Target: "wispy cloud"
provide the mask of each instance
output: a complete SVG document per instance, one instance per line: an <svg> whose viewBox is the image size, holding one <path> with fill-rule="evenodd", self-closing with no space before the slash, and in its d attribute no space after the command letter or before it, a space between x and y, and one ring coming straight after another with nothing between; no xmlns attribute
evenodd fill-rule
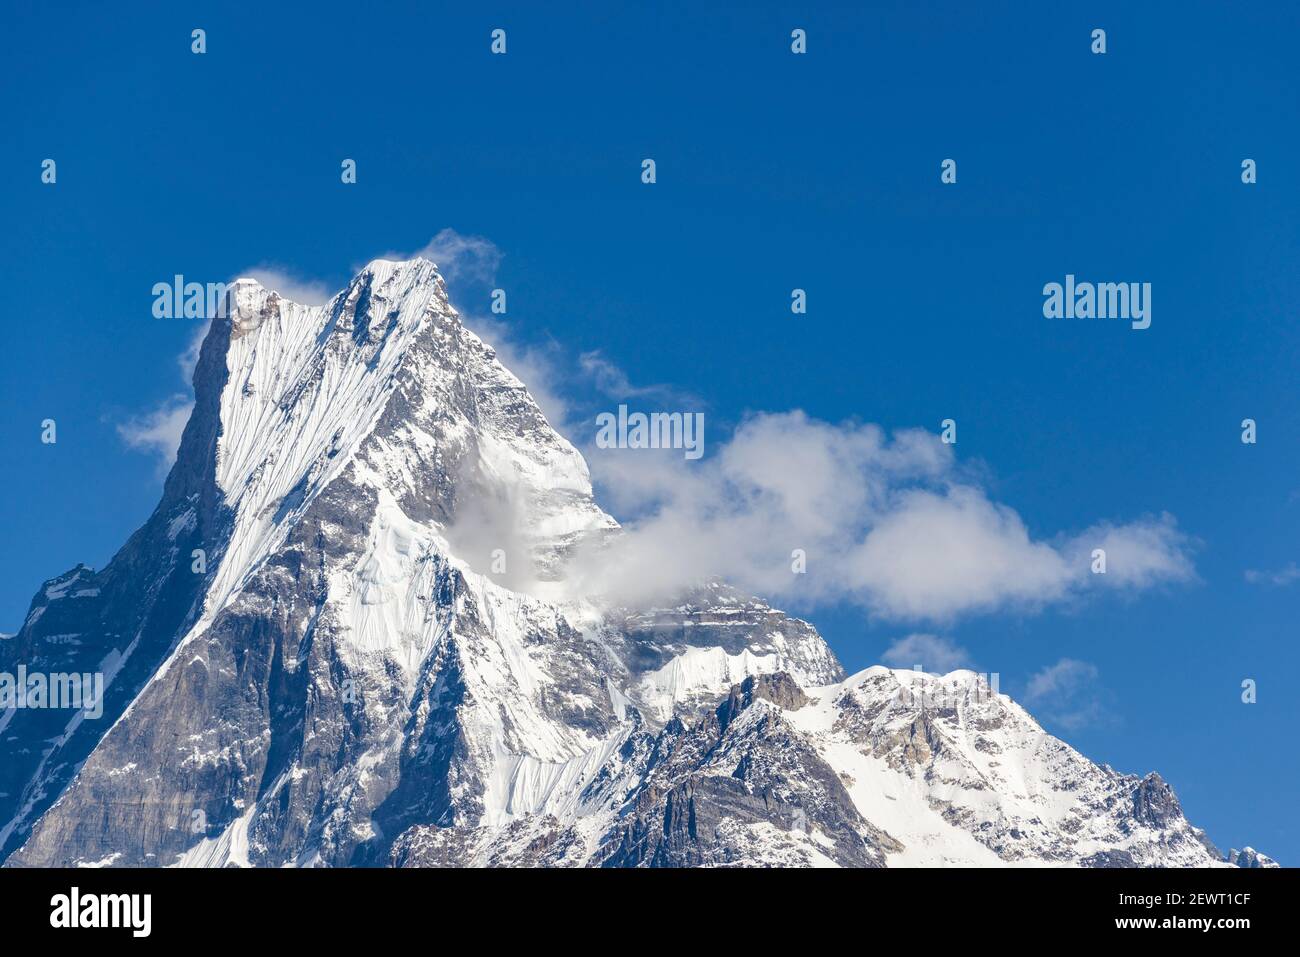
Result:
<svg viewBox="0 0 1300 957"><path fill-rule="evenodd" d="M210 327L210 322L205 322L196 327L186 348L177 359L181 372L184 381L188 383L192 382L193 374L198 362L202 344Z"/></svg>
<svg viewBox="0 0 1300 957"><path fill-rule="evenodd" d="M118 435L129 448L154 456L157 476L164 479L175 460L183 432L192 412L194 402L192 394L176 393L166 398L153 408L132 416L115 426ZM203 342L210 326L210 321L197 324L185 348L176 359L183 382L190 385Z"/></svg>
<svg viewBox="0 0 1300 957"><path fill-rule="evenodd" d="M412 255L430 259L438 268L439 272L449 284L461 281L477 281L486 283L494 281L502 256L498 247L485 237L460 233L450 228L444 228Z"/></svg>
<svg viewBox="0 0 1300 957"><path fill-rule="evenodd" d="M1095 665L1075 659L1063 658L1039 671L1030 678L1024 699L1031 704L1038 704L1049 698L1097 679L1099 672Z"/></svg>
<svg viewBox="0 0 1300 957"><path fill-rule="evenodd" d="M596 390L612 400L621 401L636 399L655 399L662 402L699 405L700 401L667 384L634 385L623 369L607 358L598 349L580 354L578 361L579 369Z"/></svg>
<svg viewBox="0 0 1300 957"><path fill-rule="evenodd" d="M160 477L164 477L174 461L184 429L193 408L193 396L178 393L168 397L155 407L130 417L115 427L127 447L155 456ZM456 279L468 281L492 281L501 257L495 246L483 237L463 236L452 229L444 229L418 251L410 255L390 254L394 259L419 255L433 260L449 283ZM305 276L294 270L277 264L264 262L239 271L238 276L251 278L289 300L303 305L316 306L325 304L336 291L328 281ZM184 382L190 384L210 322L199 325L177 360ZM552 379L551 371L527 351L512 349L507 340L505 354L523 374L536 373L539 379ZM556 395L553 406L563 411L562 401Z"/></svg>
<svg viewBox="0 0 1300 957"><path fill-rule="evenodd" d="M1246 570L1244 574L1245 580L1252 584L1262 584L1283 587L1287 586L1300 579L1300 566L1293 562L1280 569L1272 571Z"/></svg>
<svg viewBox="0 0 1300 957"><path fill-rule="evenodd" d="M881 661L890 667L910 669L919 666L925 671L943 674L958 669L970 667L971 659L968 652L948 639L930 634L914 633L896 640L881 654Z"/></svg>
<svg viewBox="0 0 1300 957"><path fill-rule="evenodd" d="M1022 699L1025 705L1043 717L1069 730L1076 730L1089 725L1112 721L1113 717L1105 703L1103 693L1098 684L1100 674L1096 665L1076 659L1063 658L1032 675Z"/></svg>
<svg viewBox="0 0 1300 957"><path fill-rule="evenodd" d="M159 477L164 477L174 461L184 429L189 419L193 404L193 398L184 394L175 394L166 399L157 407L117 425L116 429L120 437L129 447L155 456Z"/></svg>
<svg viewBox="0 0 1300 957"><path fill-rule="evenodd" d="M482 236L462 234L451 228L443 228L423 247L412 253L389 253L390 257L406 259L418 256L434 262L447 284L449 296L465 324L496 351L502 363L524 383L550 423L557 428L564 428L573 410L564 384L571 378L565 373L563 351L551 340L525 341L518 326L506 317L483 311L505 255L492 241Z"/></svg>
<svg viewBox="0 0 1300 957"><path fill-rule="evenodd" d="M492 346L506 366L524 382L552 425L566 432L572 431L575 411L575 392L586 386L610 398L625 399L656 396L665 401L697 401L666 385L634 386L620 368L596 350L573 357L543 335L525 339L519 324L512 318L488 313L485 308L505 254L488 238L444 227L418 250L387 250L377 257L405 261L419 256L434 262L448 286L449 295L467 326ZM304 276L293 269L265 262L240 272L289 299L307 305L323 305L336 290L329 282ZM201 336L182 360L192 373Z"/></svg>
<svg viewBox="0 0 1300 957"><path fill-rule="evenodd" d="M242 271L238 276L256 279L264 288L277 292L286 299L307 306L317 306L325 304L336 290L332 289L326 281L302 277L283 267L270 264L259 264Z"/></svg>

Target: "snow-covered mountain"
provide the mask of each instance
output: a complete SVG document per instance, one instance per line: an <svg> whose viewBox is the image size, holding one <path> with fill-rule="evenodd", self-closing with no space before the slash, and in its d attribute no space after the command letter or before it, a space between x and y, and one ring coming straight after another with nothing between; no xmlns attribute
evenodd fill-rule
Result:
<svg viewBox="0 0 1300 957"><path fill-rule="evenodd" d="M0 671L104 672L108 684L99 721L69 711L9 709L0 718L0 857L9 866L76 865L845 865L1269 866L1273 862L1248 848L1227 861L1186 818L1160 776L1132 777L1089 762L970 671L937 676L874 667L849 678L814 628L720 582L705 583L667 608L611 608L562 588L565 559L575 546L619 535L618 524L596 505L583 457L550 426L524 386L457 317L433 263L373 261L324 307L302 307L247 279L231 289L228 321L214 321L195 370L196 405L157 510L102 572L80 566L42 586L18 635L0 642Z"/></svg>

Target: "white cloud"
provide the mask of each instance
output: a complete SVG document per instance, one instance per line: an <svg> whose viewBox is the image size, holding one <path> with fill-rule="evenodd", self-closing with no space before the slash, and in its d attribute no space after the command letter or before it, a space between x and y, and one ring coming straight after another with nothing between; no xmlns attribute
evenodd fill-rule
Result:
<svg viewBox="0 0 1300 957"><path fill-rule="evenodd" d="M889 617L907 619L946 618L957 613L988 610L1004 604L1038 605L1062 598L1074 577L1065 557L1047 543L1032 541L1021 519L1013 510L989 501L981 490L961 485L939 490L905 490L895 498L892 509L881 514L860 545L848 549L842 560L846 567L845 581L867 590L876 609Z"/></svg>
<svg viewBox="0 0 1300 957"><path fill-rule="evenodd" d="M967 651L949 640L935 635L919 633L913 633L895 641L881 654L881 661L890 667L909 669L919 666L925 671L943 674L959 669L970 667L972 661Z"/></svg>
<svg viewBox="0 0 1300 957"><path fill-rule="evenodd" d="M1099 524L1078 535L1035 539L1015 510L994 501L956 464L951 447L920 430L901 431L890 438L875 425L831 425L796 412L752 416L729 439L706 441L707 458L689 463L677 452L586 448L607 505L624 521L625 532L608 545L579 552L571 568L578 588L624 602L664 600L683 587L713 575L777 600L858 602L886 619L947 622L958 616L1010 607L1032 610L1099 588L1130 591L1193 577L1188 541L1168 515L1121 525ZM1090 574L1091 551L1099 542L1109 549L1108 575ZM792 573L792 551L806 553L806 574Z"/></svg>
<svg viewBox="0 0 1300 957"><path fill-rule="evenodd" d="M184 429L189 419L193 406L193 399L188 395L176 394L171 396L155 408L116 426L117 432L129 447L155 456L160 476L165 476L174 461Z"/></svg>
<svg viewBox="0 0 1300 957"><path fill-rule="evenodd" d="M1070 545L1075 562L1091 561L1091 552L1098 547L1106 552L1107 573L1098 576L1098 583L1144 588L1166 580L1189 580L1196 577L1189 553L1192 542L1178 532L1173 516L1164 515L1117 527L1109 523L1099 523L1078 536Z"/></svg>
<svg viewBox="0 0 1300 957"><path fill-rule="evenodd" d="M158 478L165 478L175 460L182 435L194 405L192 394L177 393L170 396L152 409L133 416L115 426L118 435L128 447L155 456ZM196 326L184 350L176 359L184 382L190 385L199 357L200 349L210 327L210 321Z"/></svg>

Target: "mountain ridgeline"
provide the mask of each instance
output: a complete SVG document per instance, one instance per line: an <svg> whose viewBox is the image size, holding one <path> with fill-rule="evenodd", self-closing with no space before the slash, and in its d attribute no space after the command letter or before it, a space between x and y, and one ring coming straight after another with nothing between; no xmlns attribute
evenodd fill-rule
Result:
<svg viewBox="0 0 1300 957"><path fill-rule="evenodd" d="M8 866L941 866L945 865L1272 866L1249 847L1225 857L1184 816L1172 789L1158 775L1128 776L1085 759L971 671L939 676L875 667L849 677L814 628L720 582L707 582L665 607L617 608L561 588L570 551L620 535L618 524L595 503L586 464L489 346L461 323L432 262L375 260L323 307L300 306L248 279L230 289L227 320L213 321L194 372L195 407L156 511L100 572L81 566L42 585L18 634L0 642L0 672L103 674L102 717L65 709L11 707L0 715L0 859ZM511 574L490 571L488 556L500 550Z"/></svg>

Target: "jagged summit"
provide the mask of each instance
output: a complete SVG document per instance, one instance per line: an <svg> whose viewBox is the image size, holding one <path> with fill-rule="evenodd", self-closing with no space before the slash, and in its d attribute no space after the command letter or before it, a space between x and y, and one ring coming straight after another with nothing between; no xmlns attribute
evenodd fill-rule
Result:
<svg viewBox="0 0 1300 957"><path fill-rule="evenodd" d="M47 709L0 715L0 856L9 865L298 866L476 864L606 865L793 864L876 866L953 864L1222 865L1159 776L1129 777L1084 759L972 671L935 676L875 667L848 677L816 629L722 583L709 582L667 607L610 609L560 588L570 550L618 531L594 498L586 464L491 348L460 322L433 263L373 260L323 306L297 304L251 280L232 285L230 320L212 323L194 373L196 404L157 510L101 572L81 567L45 583L18 634L0 645L0 670L102 671L107 685L102 720Z"/></svg>
<svg viewBox="0 0 1300 957"><path fill-rule="evenodd" d="M1246 846L1240 850L1232 849L1226 858L1229 862L1243 868L1276 868L1280 866L1271 858L1257 851L1253 847Z"/></svg>
<svg viewBox="0 0 1300 957"><path fill-rule="evenodd" d="M284 303L305 308L328 308L338 298L346 299L351 290L364 283L383 283L394 277L406 276L410 288L423 284L438 288L446 299L446 283L437 265L426 257L416 256L403 260L376 258L360 267L346 285L323 307L300 302L281 290L267 286L262 280L252 276L237 277L230 284L229 294L234 297L230 302L227 317L242 309L256 314L265 300L274 297Z"/></svg>

